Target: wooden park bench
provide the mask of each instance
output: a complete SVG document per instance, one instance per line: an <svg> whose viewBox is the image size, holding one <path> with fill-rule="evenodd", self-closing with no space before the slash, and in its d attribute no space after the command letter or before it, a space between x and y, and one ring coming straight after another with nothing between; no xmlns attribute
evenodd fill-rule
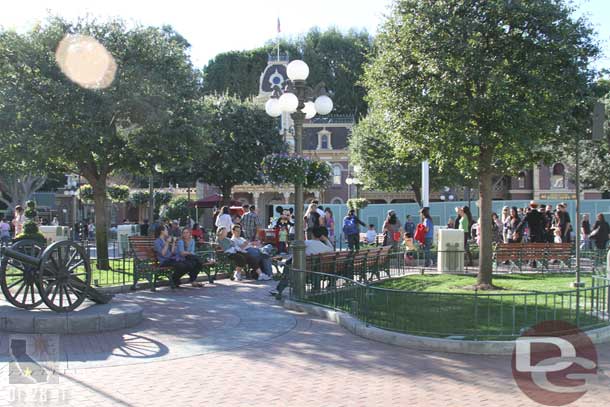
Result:
<svg viewBox="0 0 610 407"><path fill-rule="evenodd" d="M571 243L529 243L501 243L496 246L494 252L494 261L496 269L501 264L506 263L510 264L512 270L516 267L521 272L525 266L536 261L536 266L540 265L544 269L548 269L551 262L558 261L564 264L569 269L571 269L572 246Z"/></svg>
<svg viewBox="0 0 610 407"><path fill-rule="evenodd" d="M164 277L168 279L172 288L175 288L174 282L171 277L174 270L172 266L161 266L154 250L154 238L147 236L131 236L128 238L133 261L133 281L132 290L136 290L138 281L143 277L147 279L150 285L152 291L156 291L157 282L159 277ZM211 270L216 264L215 259L202 259L203 270L208 276L208 281L213 282L216 272L212 278Z"/></svg>

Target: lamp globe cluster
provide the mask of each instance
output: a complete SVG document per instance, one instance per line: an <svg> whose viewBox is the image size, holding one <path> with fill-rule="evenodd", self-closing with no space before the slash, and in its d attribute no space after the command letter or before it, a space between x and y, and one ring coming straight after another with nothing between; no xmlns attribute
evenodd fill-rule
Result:
<svg viewBox="0 0 610 407"><path fill-rule="evenodd" d="M283 113L294 113L298 110L299 104L299 99L293 92L286 91L278 98L272 97L265 103L265 110L268 115L272 117L278 117ZM310 119L316 116L316 114L325 115L329 114L333 108L333 103L331 98L326 95L320 95L313 101L308 101L304 102L304 106L301 110L305 115L305 119ZM287 74L289 79L294 82L305 81L309 74L309 67L303 60L292 60L287 67Z"/></svg>

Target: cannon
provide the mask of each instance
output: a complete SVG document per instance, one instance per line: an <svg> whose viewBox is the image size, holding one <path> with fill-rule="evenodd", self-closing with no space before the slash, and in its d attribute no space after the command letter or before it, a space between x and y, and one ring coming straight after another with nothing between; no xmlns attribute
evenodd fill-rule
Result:
<svg viewBox="0 0 610 407"><path fill-rule="evenodd" d="M7 301L17 307L25 309L33 309L44 303L47 307L56 312L67 312L72 311L79 307L86 298L100 304L108 303L112 297L98 291L91 287L92 272L89 257L83 247L71 241L58 241L45 248L36 240L22 240L15 243L9 248L2 248L2 260L0 264L0 287Z"/></svg>

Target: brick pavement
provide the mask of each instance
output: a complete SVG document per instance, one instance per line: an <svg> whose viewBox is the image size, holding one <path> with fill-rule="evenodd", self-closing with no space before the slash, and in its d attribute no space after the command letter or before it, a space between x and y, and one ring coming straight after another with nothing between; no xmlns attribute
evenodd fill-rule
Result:
<svg viewBox="0 0 610 407"><path fill-rule="evenodd" d="M237 283L222 281L215 285L199 289L130 294L125 300L141 303L148 319L135 329L98 335L84 335L62 338L64 360L60 365L60 384L42 386L49 401L18 402L41 396L23 391L24 386L1 387L0 405L136 406L372 406L383 405L462 406L473 404L480 406L527 406L536 405L519 391L512 378L509 357L483 357L416 351L370 341L356 336L330 322L282 309L266 294L272 283ZM610 379L606 378L574 405L603 405L610 402ZM599 346L601 368L610 373L610 344Z"/></svg>

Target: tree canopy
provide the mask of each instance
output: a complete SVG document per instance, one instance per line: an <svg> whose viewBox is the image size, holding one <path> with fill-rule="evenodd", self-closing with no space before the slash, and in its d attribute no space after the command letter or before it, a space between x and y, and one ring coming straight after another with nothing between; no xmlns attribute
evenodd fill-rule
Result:
<svg viewBox="0 0 610 407"><path fill-rule="evenodd" d="M52 18L23 35L9 30L0 32L0 87L3 93L0 108L0 127L12 129L14 133L45 150L55 163L68 172L82 174L92 185L96 208L98 256L107 257L107 234L105 206L107 200L106 183L109 174L116 170L142 171L155 163L176 160L185 154L188 138L194 134L191 129L192 101L198 97L199 78L190 61L187 42L170 28L137 27L128 29L122 21L117 20L101 23L91 20L79 20L72 23L59 18ZM71 81L64 73L58 46L67 35L75 35L96 40L107 50L117 68L115 77L101 89L88 88ZM87 68L81 66L71 69L78 74L86 73Z"/></svg>
<svg viewBox="0 0 610 407"><path fill-rule="evenodd" d="M363 183L365 189L379 190L390 192L397 192L409 189L414 193L416 202L422 205L421 188L421 162L415 153L402 154L395 151L392 141L392 129L385 126L385 122L376 114L369 114L354 126L349 141L350 164L359 167L358 177ZM433 165L430 169L430 189L437 189L445 186L462 185L468 185L473 182L462 177L452 168L441 172L439 168Z"/></svg>
<svg viewBox="0 0 610 407"><path fill-rule="evenodd" d="M422 159L428 159L442 170L453 165L463 176L478 179L481 240L478 287L491 288L491 215L492 181L494 176L508 175L539 162L547 153L540 147L554 144L558 139L569 137L565 133L574 110L587 92L593 76L588 64L599 52L591 37L592 31L584 20L571 18L572 11L564 1L552 0L525 2L498 0L396 0L375 41L375 54L365 71L365 81L371 111L380 113L392 129L394 149L406 158L413 154Z"/></svg>
<svg viewBox="0 0 610 407"><path fill-rule="evenodd" d="M196 122L197 138L190 146L190 153L193 159L187 170L197 179L220 188L225 200L229 201L232 187L244 183L262 183L260 168L262 158L268 154L285 151L285 145L281 136L277 130L275 120L267 115L263 109L250 100L242 100L236 97L224 95L208 95L199 100L197 107L198 117Z"/></svg>

